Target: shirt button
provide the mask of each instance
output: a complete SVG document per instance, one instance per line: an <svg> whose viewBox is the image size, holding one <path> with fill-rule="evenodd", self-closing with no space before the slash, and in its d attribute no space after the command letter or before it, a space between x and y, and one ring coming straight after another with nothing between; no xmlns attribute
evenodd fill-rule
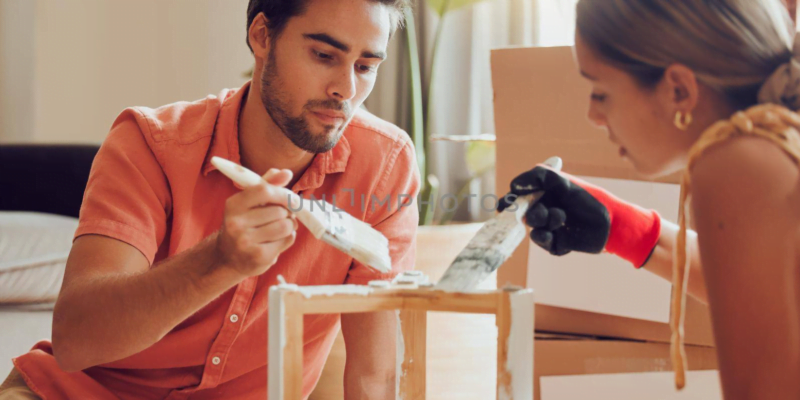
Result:
<svg viewBox="0 0 800 400"><path fill-rule="evenodd" d="M221 359L218 357L213 357L212 359L212 363L215 365L219 365L221 363Z"/></svg>
<svg viewBox="0 0 800 400"><path fill-rule="evenodd" d="M234 314L233 313L230 317L230 321L233 323L234 323L238 322L239 318L238 315Z"/></svg>

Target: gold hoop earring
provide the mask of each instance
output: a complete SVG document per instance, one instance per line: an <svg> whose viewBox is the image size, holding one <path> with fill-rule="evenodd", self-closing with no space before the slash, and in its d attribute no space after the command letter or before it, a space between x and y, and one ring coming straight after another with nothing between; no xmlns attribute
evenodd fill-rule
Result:
<svg viewBox="0 0 800 400"><path fill-rule="evenodd" d="M693 118L691 112L684 113L678 110L675 115L674 123L677 128L683 131L686 131L693 121Z"/></svg>

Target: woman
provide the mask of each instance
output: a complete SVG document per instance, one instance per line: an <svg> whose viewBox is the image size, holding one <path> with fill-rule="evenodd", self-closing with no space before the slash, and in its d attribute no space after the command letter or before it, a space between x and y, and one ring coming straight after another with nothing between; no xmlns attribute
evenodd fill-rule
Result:
<svg viewBox="0 0 800 400"><path fill-rule="evenodd" d="M534 242L557 256L576 251L596 253L606 250L667 279L677 278L673 298L673 340L680 331L682 289L710 305L719 360L721 381L726 399L800 399L800 262L800 117L793 112L800 109L800 43L794 41L794 26L780 0L582 0L577 5L576 57L582 74L593 85L589 118L608 132L610 140L619 146L619 153L642 174L653 177L684 171L684 191L692 193L685 205L692 229L685 237L688 247L679 242L679 226L661 219L657 214L622 201L602 189L541 166L520 175L511 183L511 195L522 195L545 189L543 200L525 214ZM673 358L681 388L684 361L676 345ZM688 282L684 280L684 265L688 265Z"/></svg>

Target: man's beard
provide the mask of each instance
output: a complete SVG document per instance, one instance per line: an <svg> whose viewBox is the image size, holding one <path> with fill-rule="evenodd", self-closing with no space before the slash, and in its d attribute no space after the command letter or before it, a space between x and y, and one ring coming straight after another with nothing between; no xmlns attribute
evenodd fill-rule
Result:
<svg viewBox="0 0 800 400"><path fill-rule="evenodd" d="M347 125L351 111L347 103L341 103L332 99L326 100L311 100L306 103L301 114L295 118L288 113L289 105L282 90L283 83L278 75L273 44L268 55L268 61L263 69L260 80L262 84L261 99L267 112L275 123L288 139L292 141L294 145L308 152L316 154L327 152L335 146L341 137L344 129ZM315 134L310 130L306 112L315 109L327 109L341 111L347 117L338 128L332 125L325 125L323 133Z"/></svg>

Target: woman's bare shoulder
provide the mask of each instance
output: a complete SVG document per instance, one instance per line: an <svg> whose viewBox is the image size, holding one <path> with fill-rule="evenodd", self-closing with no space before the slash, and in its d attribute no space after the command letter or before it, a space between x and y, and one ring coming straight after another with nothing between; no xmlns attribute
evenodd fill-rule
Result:
<svg viewBox="0 0 800 400"><path fill-rule="evenodd" d="M800 169L786 152L777 144L764 138L743 136L731 139L715 145L707 150L695 162L691 172L692 192L696 194L705 193L711 190L734 190L738 193L751 192L758 189L771 191L776 190L780 192L793 187L800 176ZM761 195L769 193L762 191Z"/></svg>
<svg viewBox="0 0 800 400"><path fill-rule="evenodd" d="M764 138L746 136L734 138L718 144L710 148L696 160L691 172L691 191L695 218L711 213L719 218L737 220L736 216L746 210L748 215L755 215L765 211L764 218L780 212L786 217L800 217L800 170L793 160L779 145ZM768 206L771 210L754 210Z"/></svg>

